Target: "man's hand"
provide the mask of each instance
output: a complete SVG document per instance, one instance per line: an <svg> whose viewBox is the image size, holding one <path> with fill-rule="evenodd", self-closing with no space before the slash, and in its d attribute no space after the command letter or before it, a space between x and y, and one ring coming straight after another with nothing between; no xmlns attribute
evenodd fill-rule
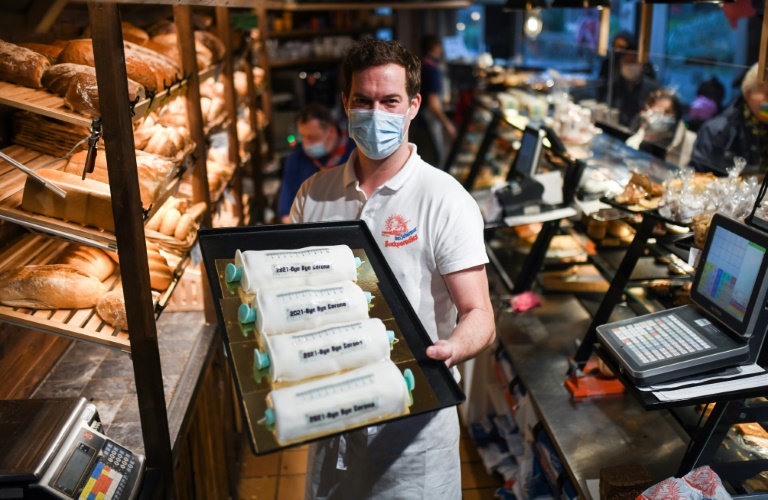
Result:
<svg viewBox="0 0 768 500"><path fill-rule="evenodd" d="M451 140L455 140L457 136L457 132L455 127L451 121L449 120L448 120L443 124L447 134Z"/></svg>
<svg viewBox="0 0 768 500"><path fill-rule="evenodd" d="M437 360L445 361L447 367L457 364L452 359L454 352L454 347L449 340L438 340L434 345L427 348L426 353L428 357Z"/></svg>

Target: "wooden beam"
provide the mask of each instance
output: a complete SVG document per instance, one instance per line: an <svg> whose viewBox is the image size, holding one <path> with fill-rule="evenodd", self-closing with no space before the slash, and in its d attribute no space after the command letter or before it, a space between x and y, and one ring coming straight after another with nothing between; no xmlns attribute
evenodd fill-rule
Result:
<svg viewBox="0 0 768 500"><path fill-rule="evenodd" d="M200 96L200 80L197 65L194 30L191 7L184 5L173 6L174 18L177 29L179 50L181 57L183 75L191 75L187 85L186 100L187 117L190 133L196 145L195 152L196 159L192 175L193 202L206 202L208 208L203 215L201 223L203 227L212 228L212 222L210 194L207 173L207 139L205 135ZM214 305L206 273L201 273L202 283L205 321L209 323L216 323L217 319Z"/></svg>
<svg viewBox="0 0 768 500"><path fill-rule="evenodd" d="M160 470L163 482L157 495L161 498L173 498L175 487L171 446L151 289L134 142L131 112L126 100L128 94L125 58L119 12L117 4L88 2L98 89L101 110L110 110L102 115L102 136L104 140L119 254L134 373L142 432L148 467Z"/></svg>
<svg viewBox="0 0 768 500"><path fill-rule="evenodd" d="M648 62L650 49L653 13L653 4L642 3L641 20L638 48L638 62L643 63Z"/></svg>
<svg viewBox="0 0 768 500"><path fill-rule="evenodd" d="M259 108L258 101L253 75L253 53L252 49L254 43L261 43L248 38L249 49L245 62L245 70L247 78L247 100L249 112L249 123L254 139L246 146L249 148L250 156L251 175L254 188L253 198L251 204L251 224L264 222L264 213L266 204L263 187L263 159L261 153L262 133L259 129L257 116Z"/></svg>
<svg viewBox="0 0 768 500"><path fill-rule="evenodd" d="M768 76L766 72L768 60L768 0L766 0L764 13L762 23L762 27L758 67L758 77L760 82L768 81Z"/></svg>
<svg viewBox="0 0 768 500"><path fill-rule="evenodd" d="M610 8L603 8L600 12L600 22L597 53L601 56L607 56L610 42L609 38L610 24Z"/></svg>
<svg viewBox="0 0 768 500"><path fill-rule="evenodd" d="M69 0L35 0L28 10L27 19L27 24L30 30L39 33L48 32Z"/></svg>
<svg viewBox="0 0 768 500"><path fill-rule="evenodd" d="M237 96L234 86L234 62L232 48L232 40L228 7L217 7L215 11L219 36L225 47L225 54L220 77L224 87L225 108L229 117L228 135L229 149L229 161L236 166L232 182L232 186L236 202L235 207L236 214L241 221L243 216L242 193L242 170L240 166L239 144L237 132Z"/></svg>

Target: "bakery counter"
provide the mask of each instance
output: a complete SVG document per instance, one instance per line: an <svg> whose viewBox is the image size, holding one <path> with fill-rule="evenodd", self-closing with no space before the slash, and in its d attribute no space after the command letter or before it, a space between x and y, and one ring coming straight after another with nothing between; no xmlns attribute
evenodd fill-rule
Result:
<svg viewBox="0 0 768 500"><path fill-rule="evenodd" d="M97 407L106 435L136 452L144 453L144 448L132 362L128 354L101 346L77 341L70 347L35 391L32 398L67 397L85 397ZM188 426L190 415L190 407L200 386L202 376L218 345L216 327L204 324L203 312L168 312L157 322L158 340L171 439L176 454Z"/></svg>
<svg viewBox="0 0 768 500"><path fill-rule="evenodd" d="M542 295L542 305L519 317L504 311L497 319L497 337L512 361L515 370L531 398L537 416L541 420L581 497L591 498L586 481L599 478L601 468L631 462L638 462L648 470L654 480L659 481L674 474L683 457L688 436L667 411L648 412L629 394L600 398L574 400L564 385L569 359L575 352L575 344L585 332L591 316L573 295Z"/></svg>

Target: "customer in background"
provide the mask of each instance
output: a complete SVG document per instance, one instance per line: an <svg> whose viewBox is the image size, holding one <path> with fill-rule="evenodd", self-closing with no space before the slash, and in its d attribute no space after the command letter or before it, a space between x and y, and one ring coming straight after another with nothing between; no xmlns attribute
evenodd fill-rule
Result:
<svg viewBox="0 0 768 500"><path fill-rule="evenodd" d="M644 108L649 95L660 88L659 83L645 74L644 64L638 61L637 46L628 44L627 50L619 55L618 62L618 75L615 79L609 93L611 100L608 106L619 110L619 124L628 127Z"/></svg>
<svg viewBox="0 0 768 500"><path fill-rule="evenodd" d="M453 123L447 116L444 110L441 97L442 93L443 75L440 66L442 55L442 44L441 39L433 35L425 35L422 40L421 79L421 93L424 104L414 123L414 129L413 140L424 160L433 165L440 167L444 162L447 152L449 141L456 137L456 129Z"/></svg>
<svg viewBox="0 0 768 500"><path fill-rule="evenodd" d="M725 88L718 78L714 76L699 85L696 96L690 107L689 118L689 128L694 131L698 131L702 124L706 121L712 118L722 111L722 102L725 96Z"/></svg>
<svg viewBox="0 0 768 500"><path fill-rule="evenodd" d="M344 131L340 129L338 123L332 116L331 110L322 104L311 103L300 112L297 118L297 129L302 141L287 158L285 162L278 204L278 218L283 223L290 222L289 214L294 199L302 183L311 176L321 170L329 169L346 162L352 152L355 148L355 144Z"/></svg>
<svg viewBox="0 0 768 500"><path fill-rule="evenodd" d="M768 82L760 83L758 76L758 65L754 64L748 71L741 84L742 95L738 98L719 115L703 124L700 128L691 159L690 165L699 171L710 171L720 175L726 175L728 169L734 165L734 157L739 156L746 159L748 171L764 173L768 158Z"/></svg>
<svg viewBox="0 0 768 500"><path fill-rule="evenodd" d="M672 90L662 89L651 93L644 109L633 122L632 129L637 132L625 141L630 146L650 153L673 164L677 164L681 154L690 157L693 139L691 139L689 144L684 144L686 137L686 129L682 117L682 106L678 97ZM688 148L685 153L681 150Z"/></svg>
<svg viewBox="0 0 768 500"><path fill-rule="evenodd" d="M603 60L598 76L601 84L598 90L598 100L602 102L607 102L608 98L608 88L620 78L620 60L623 54L629 50L636 50L637 44L635 37L630 33L626 31L622 31L615 35L612 42L612 50L610 55ZM655 70L650 62L643 63L643 74L649 78L655 80ZM630 47L635 47L635 49L630 49Z"/></svg>

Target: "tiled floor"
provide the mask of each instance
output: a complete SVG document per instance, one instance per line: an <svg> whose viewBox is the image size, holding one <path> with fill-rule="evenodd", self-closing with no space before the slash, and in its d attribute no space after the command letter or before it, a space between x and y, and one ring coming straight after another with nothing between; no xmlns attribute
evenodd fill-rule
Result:
<svg viewBox="0 0 768 500"><path fill-rule="evenodd" d="M238 498L242 500L295 500L303 498L306 469L307 446L258 457L254 456L246 445L243 452ZM460 448L463 498L467 500L489 500L494 498L494 492L504 483L500 475L488 475L483 466L473 441L466 436L462 426L462 437Z"/></svg>

